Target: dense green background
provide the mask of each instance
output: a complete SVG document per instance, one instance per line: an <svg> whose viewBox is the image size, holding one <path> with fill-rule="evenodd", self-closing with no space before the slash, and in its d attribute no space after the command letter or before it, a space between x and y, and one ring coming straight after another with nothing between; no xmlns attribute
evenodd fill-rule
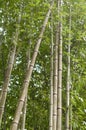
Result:
<svg viewBox="0 0 86 130"><path fill-rule="evenodd" d="M23 82L26 69L27 57L28 50L30 47L30 52L32 57L34 47L41 29L43 21L49 7L50 0L3 0L5 1L0 0L0 92L1 90L4 79L5 72L10 51L13 45L13 37L15 33L16 29L18 25L18 18L21 13L21 21L19 26L20 32L18 41L17 45L17 49L14 67L12 72L9 86L7 99L5 108L5 112L2 125L2 130L6 130L9 129L11 123L13 118L14 113ZM62 13L63 19L62 24L63 22L63 130L65 126L66 100L66 91L67 69L67 55L68 57L67 48L68 43L69 23L69 6L70 4L72 9L71 14L72 18L71 41L71 85L73 89L71 93L72 97L73 115L73 130L86 130L86 4L85 0L77 0L76 2L72 0L68 2L65 0L63 4L63 9ZM51 43L51 19L49 19L43 38L42 42L36 62L33 73L28 92L27 112L26 123L26 130L48 130L49 126L49 113L50 81L50 58L51 58L50 54L51 50L50 51ZM54 40L55 43L56 24L58 20L56 2L55 3L52 12L53 16Z"/></svg>

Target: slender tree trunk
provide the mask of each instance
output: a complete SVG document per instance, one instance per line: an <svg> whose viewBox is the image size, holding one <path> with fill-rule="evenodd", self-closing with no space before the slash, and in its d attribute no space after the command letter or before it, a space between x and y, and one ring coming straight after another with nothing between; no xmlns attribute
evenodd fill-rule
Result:
<svg viewBox="0 0 86 130"><path fill-rule="evenodd" d="M58 84L58 41L59 35L58 24L57 26L56 30L57 28L56 33L56 38L55 47L54 52L55 50L54 55L54 80L53 93L53 130L57 130L57 98Z"/></svg>
<svg viewBox="0 0 86 130"><path fill-rule="evenodd" d="M59 8L59 15L60 13L59 18L60 18L59 25L59 50L58 48L59 52L58 50L59 55L58 53L59 57L58 70L58 98L57 111L58 115L57 116L57 130L62 130L62 18L61 11L62 7L61 9L62 5L62 0L58 0Z"/></svg>
<svg viewBox="0 0 86 130"><path fill-rule="evenodd" d="M72 130L73 129L72 124L72 96L73 86L71 84L70 88L71 86L70 91L70 129L68 130ZM71 32L72 22L72 18L71 14L72 12L72 8L70 4L70 30ZM71 34L70 36L70 40L71 40ZM71 42L72 41L70 41L70 42Z"/></svg>
<svg viewBox="0 0 86 130"><path fill-rule="evenodd" d="M3 81L5 81L5 62L4 64L5 59L4 54L3 47L2 45L1 53L2 65L2 69L3 77ZM3 127L2 125L1 129L6 130L6 105L4 109L3 120Z"/></svg>
<svg viewBox="0 0 86 130"><path fill-rule="evenodd" d="M72 101L71 103L72 98L72 94L71 94L70 95L70 129L68 130L72 130L73 129L72 126ZM71 93L72 93L72 85L71 87Z"/></svg>
<svg viewBox="0 0 86 130"><path fill-rule="evenodd" d="M58 77L57 79L58 74L57 76L57 70L58 64L57 63L58 59L57 50L58 48L57 47L59 46L55 45L55 53L54 66L54 81L53 94L53 130L57 130L56 129L57 124L56 126L57 122L57 83Z"/></svg>
<svg viewBox="0 0 86 130"><path fill-rule="evenodd" d="M72 123L73 119L73 115L72 106L72 100L73 94L72 96L73 91L73 87L71 82L70 94L70 129L68 130L72 130L73 128Z"/></svg>
<svg viewBox="0 0 86 130"><path fill-rule="evenodd" d="M11 72L13 67L15 55L16 50L16 46L15 44L11 52L8 64L7 70L5 75L5 79L2 90L1 94L0 103L0 125L1 125L3 113L4 111L5 104L7 93L7 91L10 79Z"/></svg>
<svg viewBox="0 0 86 130"><path fill-rule="evenodd" d="M25 128L26 115L27 105L27 99L28 95L27 97L28 93L28 90L27 92L24 103L23 111L22 116L21 129L22 130L26 129ZM32 43L29 42L28 54L26 55L28 55L27 62L28 63L27 66L28 64L27 68L29 68L30 62L30 44Z"/></svg>
<svg viewBox="0 0 86 130"><path fill-rule="evenodd" d="M68 49L68 65L67 76L67 80L66 93L66 130L69 130L69 121L70 123L69 118L70 104L70 51L71 37L71 31L70 33L71 29L71 8L70 6L70 10L69 23L69 36Z"/></svg>
<svg viewBox="0 0 86 130"><path fill-rule="evenodd" d="M27 95L25 98L23 111L22 118L21 130L24 130L25 128L25 126L26 114L27 102Z"/></svg>
<svg viewBox="0 0 86 130"><path fill-rule="evenodd" d="M49 130L53 130L53 16L51 14L51 79L50 86L51 84L50 93L50 113L49 126Z"/></svg>
<svg viewBox="0 0 86 130"><path fill-rule="evenodd" d="M60 37L59 30L60 27L59 26L59 21L57 22L56 33L56 38L55 49L55 53L54 57L55 55L54 64L54 84L53 97L53 130L57 130L57 117L58 113L57 109L57 105L58 101L57 103L58 99L58 69L59 65L58 67L59 61L58 56L59 42L59 35ZM57 2L58 10L58 15L59 17L60 9L59 1Z"/></svg>
<svg viewBox="0 0 86 130"><path fill-rule="evenodd" d="M20 97L18 105L16 111L14 119L12 124L10 128L10 130L17 130L18 125L20 117L20 114L22 110L24 102L28 88L30 81L33 69L36 59L38 52L42 39L46 26L47 22L48 22L49 16L50 16L52 7L53 7L54 1L52 1L50 8L48 12L44 21L43 26L41 32L39 36L39 38L35 47L31 62L28 70L27 71L23 85L23 90Z"/></svg>
<svg viewBox="0 0 86 130"><path fill-rule="evenodd" d="M8 62L8 66L5 74L5 80L3 84L2 90L0 98L0 126L1 124L4 111L5 104L7 95L7 92L9 84L11 74L14 62L16 51L16 47L18 40L19 30L19 26L16 30L15 37L14 35L13 41L13 45L9 58ZM18 23L20 23L20 18L21 18L19 14Z"/></svg>

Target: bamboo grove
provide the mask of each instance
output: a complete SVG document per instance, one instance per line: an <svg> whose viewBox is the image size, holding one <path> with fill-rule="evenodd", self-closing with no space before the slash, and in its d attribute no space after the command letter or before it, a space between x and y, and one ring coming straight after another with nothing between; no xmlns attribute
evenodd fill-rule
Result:
<svg viewBox="0 0 86 130"><path fill-rule="evenodd" d="M86 130L86 59L86 9L86 4L85 0L80 1L80 0L75 1L71 0L66 1L66 0L14 0L1 0L0 3L0 130L63 130Z"/></svg>

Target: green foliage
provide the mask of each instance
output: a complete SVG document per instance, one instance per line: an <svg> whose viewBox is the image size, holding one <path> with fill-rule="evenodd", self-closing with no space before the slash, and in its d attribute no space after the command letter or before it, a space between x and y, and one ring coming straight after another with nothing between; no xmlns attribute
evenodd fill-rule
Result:
<svg viewBox="0 0 86 130"><path fill-rule="evenodd" d="M4 117L3 119L2 128L6 127L6 130L10 128L10 125L13 119L15 108L16 110L16 105L18 101L19 95L21 92L21 87L23 83L26 69L27 58L27 54L29 43L31 47L30 52L32 58L33 50L34 46L38 38L42 25L44 18L49 7L49 2L51 1L45 0L18 0L14 1L14 0L5 0L0 2L0 57L0 90L1 92L3 82L5 77L4 76L10 51L13 46L13 36L15 36L16 29L19 27L19 31L20 31L17 45L17 49L14 67L11 75L9 87L7 100L5 108L5 125L4 122ZM71 3L68 3L64 1L62 15L63 13L63 22L62 20L63 26L63 130L65 127L65 112L66 96L65 91L66 93L66 88L67 66L67 59L68 53L67 54L68 38L69 31L70 31L71 37L71 82L73 89L71 93L72 97L73 120L72 122L74 130L86 130L86 90L86 46L86 15L85 17L86 11L86 7L85 0L82 1L78 0L77 1L71 0ZM34 129L39 130L47 130L49 126L49 106L50 84L50 54L51 32L51 24L49 19L46 29L37 59L34 69L31 81L28 92L27 112L26 123L26 130L32 130ZM54 37L54 43L55 41L56 25L58 20L56 3L55 3L52 11L53 15ZM71 13L72 21L72 27L71 31L69 29L69 5L71 4L72 11ZM19 15L21 15L21 19L20 24L18 21Z"/></svg>

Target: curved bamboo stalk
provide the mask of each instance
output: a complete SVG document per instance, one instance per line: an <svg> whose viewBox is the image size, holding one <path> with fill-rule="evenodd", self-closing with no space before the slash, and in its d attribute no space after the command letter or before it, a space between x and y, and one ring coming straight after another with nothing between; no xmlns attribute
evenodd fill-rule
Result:
<svg viewBox="0 0 86 130"><path fill-rule="evenodd" d="M39 36L39 38L35 47L31 62L28 70L27 71L23 85L23 90L19 99L19 101L16 111L14 118L14 119L10 128L10 130L17 130L18 125L20 118L20 114L22 110L24 102L28 88L30 81L33 69L36 59L38 52L42 39L46 26L47 23L50 15L51 14L51 10L53 6L54 2L54 0L53 0L50 7L45 19L43 24L41 32Z"/></svg>
<svg viewBox="0 0 86 130"><path fill-rule="evenodd" d="M13 41L13 45L9 58L8 62L8 66L5 74L5 80L3 84L2 90L0 98L0 126L1 124L4 111L5 104L7 95L8 88L10 80L10 78L13 66L16 52L16 48L18 40L19 32L19 25L16 30L15 37L14 35ZM20 25L21 16L20 14L18 18L18 22Z"/></svg>
<svg viewBox="0 0 86 130"><path fill-rule="evenodd" d="M0 125L2 121L2 118L4 111L5 104L6 100L8 87L10 79L10 77L12 70L14 62L15 55L16 51L16 46L15 44L10 54L10 56L7 69L5 76L5 79L2 89L0 101Z"/></svg>

